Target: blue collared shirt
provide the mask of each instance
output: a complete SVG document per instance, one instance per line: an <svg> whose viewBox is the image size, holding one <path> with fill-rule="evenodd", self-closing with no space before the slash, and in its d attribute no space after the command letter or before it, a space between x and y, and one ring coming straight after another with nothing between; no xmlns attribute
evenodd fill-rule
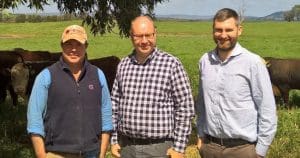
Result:
<svg viewBox="0 0 300 158"><path fill-rule="evenodd" d="M198 132L198 136L203 137L205 133L218 138L240 138L252 142L257 142L256 149L257 154L265 156L268 148L272 141L276 132L277 124L276 108L270 80L266 67L259 56L248 51L237 43L230 57L222 62L218 56L216 50L214 50L203 55L199 62L200 77L199 88L199 104L197 105L198 115L197 124Z"/></svg>
<svg viewBox="0 0 300 158"><path fill-rule="evenodd" d="M28 109L27 116L28 119L27 128L28 133L32 133L40 135L44 137L45 136L43 120L44 116L45 116L47 103L48 93L48 89L50 85L51 81L51 77L49 69L45 69L36 77L34 86L33 87L28 105ZM112 131L113 128L112 123L112 109L110 95L107 84L106 79L103 73L99 68L98 70L98 74L100 82L102 89L102 101L101 99L102 107L101 111L102 113L102 131Z"/></svg>

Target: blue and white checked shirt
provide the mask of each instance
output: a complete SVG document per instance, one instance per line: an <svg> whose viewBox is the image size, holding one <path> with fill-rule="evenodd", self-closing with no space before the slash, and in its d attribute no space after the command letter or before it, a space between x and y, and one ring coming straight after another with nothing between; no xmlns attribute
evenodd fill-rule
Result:
<svg viewBox="0 0 300 158"><path fill-rule="evenodd" d="M257 141L256 150L257 154L264 156L275 135L277 124L276 108L270 80L266 67L259 56L252 53L242 47L237 43L230 57L223 62L219 58L215 50L204 54L199 63L200 74L199 95L199 104L197 107L198 115L197 124L199 137L203 137L205 133L218 138L240 138L252 142Z"/></svg>
<svg viewBox="0 0 300 158"><path fill-rule="evenodd" d="M144 64L138 64L134 57L134 53L127 57L122 59L118 67L116 78L113 86L112 95L113 124L115 130L112 136L112 144L117 144L117 133L120 132L130 137L147 139L170 138L174 138L174 148L176 151L183 152L188 140L188 137L191 132L191 120L194 115L194 105L189 80L185 71L184 70L182 65L178 59L166 53L161 51L156 48Z"/></svg>

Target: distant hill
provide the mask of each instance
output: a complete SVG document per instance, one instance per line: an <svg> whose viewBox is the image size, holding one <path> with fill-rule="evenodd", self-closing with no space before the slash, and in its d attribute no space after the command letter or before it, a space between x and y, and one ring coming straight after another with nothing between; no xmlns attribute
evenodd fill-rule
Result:
<svg viewBox="0 0 300 158"><path fill-rule="evenodd" d="M171 19L186 20L209 20L213 18L213 16L207 16L191 15L185 15L177 14L173 14L171 15L156 15L156 18L159 19Z"/></svg>
<svg viewBox="0 0 300 158"><path fill-rule="evenodd" d="M214 15L208 16L193 15L177 14L171 14L169 15L156 15L157 20L158 19L167 20L169 19L172 20L212 20L213 16ZM268 20L283 21L284 19L284 12L286 11L278 11L266 16L261 17L251 16L247 16L246 15L245 20L250 20L248 21L255 20ZM63 14L58 12L54 12L52 13L28 13L31 14L37 14L43 16L61 15Z"/></svg>
<svg viewBox="0 0 300 158"><path fill-rule="evenodd" d="M190 15L173 14L171 15L156 15L156 18L159 19L169 19L186 20L210 20L214 17L212 16L208 16ZM263 17L247 16L246 15L245 20L271 20L280 21L284 20L284 11L278 11L280 12L275 12L269 15Z"/></svg>
<svg viewBox="0 0 300 158"><path fill-rule="evenodd" d="M284 20L284 11L278 11L280 12L276 12L266 16L258 18L260 19L258 20L275 20L280 21Z"/></svg>

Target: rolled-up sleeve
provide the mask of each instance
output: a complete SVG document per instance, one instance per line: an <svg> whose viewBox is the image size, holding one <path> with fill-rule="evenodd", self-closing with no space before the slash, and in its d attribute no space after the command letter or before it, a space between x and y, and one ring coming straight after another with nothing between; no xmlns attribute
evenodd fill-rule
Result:
<svg viewBox="0 0 300 158"><path fill-rule="evenodd" d="M48 69L44 69L36 78L32 89L28 104L27 117L28 122L27 123L27 132L30 134L36 134L40 135L44 137L45 135L43 120L46 111L46 107L48 96L48 89L51 81L50 77L50 73Z"/></svg>
<svg viewBox="0 0 300 158"><path fill-rule="evenodd" d="M106 132L111 131L112 131L113 128L112 123L112 107L110 95L106 79L104 74L99 68L98 70L98 74L102 90L102 95L101 99L102 107L101 105L102 123L102 131Z"/></svg>

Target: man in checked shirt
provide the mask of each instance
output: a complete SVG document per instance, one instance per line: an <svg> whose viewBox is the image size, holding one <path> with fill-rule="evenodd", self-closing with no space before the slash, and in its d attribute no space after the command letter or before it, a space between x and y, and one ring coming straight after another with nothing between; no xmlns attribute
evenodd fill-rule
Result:
<svg viewBox="0 0 300 158"><path fill-rule="evenodd" d="M183 158L184 154L184 150L188 141L188 137L191 132L191 120L194 115L194 108L192 95L189 80L180 61L175 57L160 50L156 46L156 31L153 20L148 16L140 16L132 20L130 34L134 49L130 55L122 59L118 67L117 73L112 92L112 114L114 129L111 140L111 148L113 156L125 158L153 158L163 158L167 157L176 158Z"/></svg>

